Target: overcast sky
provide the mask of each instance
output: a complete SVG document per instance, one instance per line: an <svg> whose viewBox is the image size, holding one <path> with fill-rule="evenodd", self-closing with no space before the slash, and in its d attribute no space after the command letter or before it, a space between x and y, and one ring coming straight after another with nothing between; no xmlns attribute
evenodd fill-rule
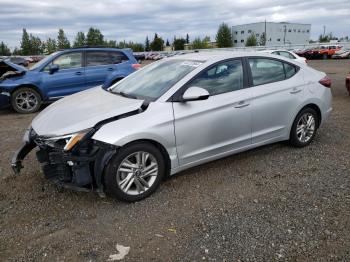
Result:
<svg viewBox="0 0 350 262"><path fill-rule="evenodd" d="M332 32L337 36L350 35L350 0L290 0L286 1L260 0L140 0L62 0L49 1L28 0L0 0L0 41L4 41L12 47L19 45L22 32L22 28L27 28L27 31L44 39L57 36L58 28L63 28L71 42L78 31L87 31L89 27L99 28L107 39L121 41L125 39L144 43L146 35L151 39L156 32L165 39L172 40L174 35L185 37L188 32L191 38L208 35L214 40L218 25L223 22L232 25L264 21L264 20L278 22L284 21L291 22L308 23L312 24L311 37L316 39L323 31L323 25L326 25L326 32Z"/></svg>

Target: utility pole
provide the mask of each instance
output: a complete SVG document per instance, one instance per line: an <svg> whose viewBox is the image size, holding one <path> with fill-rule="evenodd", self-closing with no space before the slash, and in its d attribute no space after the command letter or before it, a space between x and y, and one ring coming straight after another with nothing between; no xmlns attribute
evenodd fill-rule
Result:
<svg viewBox="0 0 350 262"><path fill-rule="evenodd" d="M325 36L326 28L325 24L323 27L323 38Z"/></svg>
<svg viewBox="0 0 350 262"><path fill-rule="evenodd" d="M284 25L284 46L286 42L286 25Z"/></svg>
<svg viewBox="0 0 350 262"><path fill-rule="evenodd" d="M265 20L265 33L264 46L266 46L267 36L266 32L267 30L266 31L267 26L266 19Z"/></svg>

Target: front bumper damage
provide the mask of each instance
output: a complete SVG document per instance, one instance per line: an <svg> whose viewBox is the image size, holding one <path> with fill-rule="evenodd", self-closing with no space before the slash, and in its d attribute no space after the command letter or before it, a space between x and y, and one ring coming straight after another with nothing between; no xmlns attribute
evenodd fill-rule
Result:
<svg viewBox="0 0 350 262"><path fill-rule="evenodd" d="M102 179L104 168L117 150L116 146L93 140L89 136L72 150L67 152L60 148L56 148L45 144L43 138L36 135L31 131L30 137L14 155L12 159L11 164L15 174L19 174L22 167L22 162L27 154L37 147L36 157L40 164L45 177L58 185L62 187L79 191L96 191L101 197L105 197Z"/></svg>
<svg viewBox="0 0 350 262"><path fill-rule="evenodd" d="M96 191L101 197L105 197L103 183L103 173L105 168L108 164L113 155L117 154L118 147L114 145L98 141L92 139L92 136L105 124L127 117L141 113L146 110L148 106L148 102L144 102L139 109L103 120L97 123L84 138L69 151L49 145L44 140L48 138L38 136L32 128L27 129L24 138L24 144L15 154L12 159L11 164L15 174L19 174L23 167L22 162L27 154L37 147L37 158L41 165L45 177L51 180L60 186L71 189L81 191Z"/></svg>

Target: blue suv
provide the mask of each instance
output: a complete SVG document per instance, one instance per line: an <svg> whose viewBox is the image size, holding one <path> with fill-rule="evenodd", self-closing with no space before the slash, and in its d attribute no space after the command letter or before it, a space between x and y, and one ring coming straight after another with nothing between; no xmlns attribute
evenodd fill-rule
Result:
<svg viewBox="0 0 350 262"><path fill-rule="evenodd" d="M110 48L76 48L56 52L48 56L29 69L16 65L7 60L0 61L0 107L11 106L16 111L20 113L32 113L38 111L42 103L53 101L63 97L83 90L101 85L108 87L138 69L140 66L130 50Z"/></svg>

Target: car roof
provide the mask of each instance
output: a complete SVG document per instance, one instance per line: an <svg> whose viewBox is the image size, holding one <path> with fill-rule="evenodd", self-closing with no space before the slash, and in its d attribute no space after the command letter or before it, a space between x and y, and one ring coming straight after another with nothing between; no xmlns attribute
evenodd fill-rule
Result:
<svg viewBox="0 0 350 262"><path fill-rule="evenodd" d="M132 50L130 49L123 49L108 47L76 47L78 48L73 48L58 50L59 52L63 52L80 51L87 51L85 50L94 51L116 51L129 52Z"/></svg>
<svg viewBox="0 0 350 262"><path fill-rule="evenodd" d="M186 59L191 60L210 61L214 61L226 59L239 57L256 56L264 56L274 58L283 59L283 57L270 54L265 52L266 53L255 51L245 51L247 52L241 51L205 51L207 52L190 53L168 58L169 59L173 60L174 59Z"/></svg>

